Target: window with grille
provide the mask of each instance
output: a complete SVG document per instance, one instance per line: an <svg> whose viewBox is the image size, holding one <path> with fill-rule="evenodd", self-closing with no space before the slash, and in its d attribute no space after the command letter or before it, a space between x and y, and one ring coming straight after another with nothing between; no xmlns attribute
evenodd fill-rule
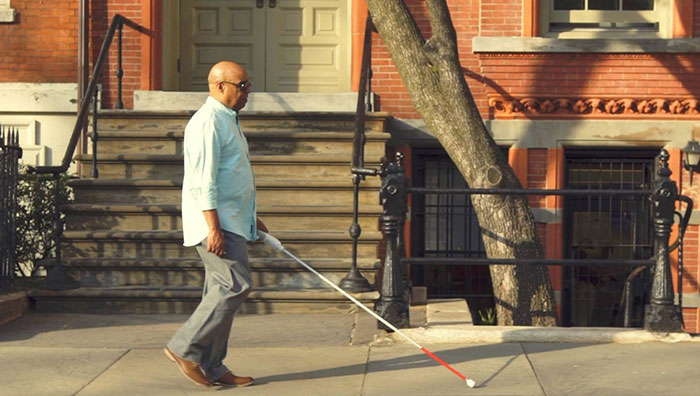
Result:
<svg viewBox="0 0 700 396"><path fill-rule="evenodd" d="M566 257L574 259L609 259L610 264L563 267L563 321L565 325L580 326L622 326L626 314L632 326L641 326L643 318L643 308L648 299L651 277L648 268L641 272L635 272L635 267L618 264L614 260L637 259L649 259L653 253L653 232L651 203L647 196L582 196L565 197L565 216L564 220ZM566 159L566 188L585 190L628 190L651 189L653 184L655 157L659 149L644 150L570 149L565 151Z"/></svg>
<svg viewBox="0 0 700 396"><path fill-rule="evenodd" d="M662 38L671 36L672 0L542 0L540 8L541 30L545 36L563 38L612 38L616 37L629 38Z"/></svg>
<svg viewBox="0 0 700 396"><path fill-rule="evenodd" d="M486 258L486 255L476 214L469 196L448 194L413 194L411 212L411 256L416 257ZM494 307L492 283L488 266L434 265L411 265L411 281L414 286L426 286L429 298L462 298L466 299L474 320L479 324L481 314ZM443 149L415 148L413 152L412 160L413 166L412 186L434 188L468 188L467 184L457 168Z"/></svg>

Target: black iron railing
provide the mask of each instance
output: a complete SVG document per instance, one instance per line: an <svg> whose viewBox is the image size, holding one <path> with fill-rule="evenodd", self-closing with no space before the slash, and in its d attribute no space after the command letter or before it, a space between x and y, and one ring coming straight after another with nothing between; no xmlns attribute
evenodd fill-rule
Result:
<svg viewBox="0 0 700 396"><path fill-rule="evenodd" d="M122 32L125 25L143 34L152 35L150 31L144 27L117 13L113 18L103 42L86 89L83 93L76 121L65 153L60 166L40 166L28 169L39 174L52 174L56 182L56 191L54 203L55 215L55 225L54 234L56 251L52 269L42 287L49 289L66 289L78 286L66 276L61 261L61 249L60 245L63 228L58 202L60 174L68 170L73 159L77 145L85 128L92 103L93 121L92 130L90 137L92 141L92 163L90 177L98 178L97 159L97 151L98 133L97 129L98 109L97 103L98 95L98 83L104 69L112 42L116 33L118 40L117 67L116 76L118 80L117 103L118 108L123 109L122 92L122 81L124 74L122 66Z"/></svg>
<svg viewBox="0 0 700 396"><path fill-rule="evenodd" d="M17 208L17 193L19 160L22 156L22 150L19 144L19 138L18 131L13 128L5 128L0 124L0 294L8 293L12 289L15 270L15 244L16 240L15 231L15 216Z"/></svg>
<svg viewBox="0 0 700 396"><path fill-rule="evenodd" d="M361 228L358 221L359 211L359 191L361 182L369 175L375 176L379 174L379 170L364 168L364 148L366 140L365 132L366 112L372 111L371 90L371 37L373 29L372 18L368 16L366 21L360 79L357 99L355 133L353 139L353 147L351 165L351 170L353 174L354 198L353 203L353 222L349 230L350 235L353 239L352 256L352 263L349 273L340 281L339 286L345 290L355 292L359 292L373 290L367 279L363 277L357 267L357 261L358 241L361 234Z"/></svg>
<svg viewBox="0 0 700 396"><path fill-rule="evenodd" d="M461 265L465 266L498 264L505 265L551 265L570 266L619 264L639 267L654 266L653 282L650 301L645 307L644 326L647 330L669 332L682 330L681 304L675 305L671 277L669 252L679 247L679 285L682 285L682 249L683 237L693 208L692 199L678 194L676 183L670 179L671 172L668 166L669 154L663 149L660 156L660 166L652 189L642 190L615 190L611 189L585 190L561 189L557 190L527 189L456 189L412 188L408 187L402 163L402 155L398 152L396 162L391 163L382 170L382 185L380 194L383 207L381 222L385 237L385 259L380 299L377 303L377 311L396 327L407 327L409 322L405 270L406 264L441 265ZM456 194L469 196L475 194L584 196L642 196L651 200L653 209L651 214L654 231L654 256L650 259L605 260L577 259L543 259L483 258L444 258L404 257L402 231L406 216L408 194ZM670 230L676 216L681 217L679 239L669 245ZM685 202L686 210L683 216L675 210L677 201ZM679 300L682 301L682 287L679 287Z"/></svg>

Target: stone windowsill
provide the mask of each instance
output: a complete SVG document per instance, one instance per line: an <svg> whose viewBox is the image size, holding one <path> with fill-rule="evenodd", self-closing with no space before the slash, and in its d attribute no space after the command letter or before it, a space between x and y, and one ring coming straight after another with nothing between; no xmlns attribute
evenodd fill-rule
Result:
<svg viewBox="0 0 700 396"><path fill-rule="evenodd" d="M562 39L518 37L474 37L472 43L473 53L700 53L700 38L666 39Z"/></svg>

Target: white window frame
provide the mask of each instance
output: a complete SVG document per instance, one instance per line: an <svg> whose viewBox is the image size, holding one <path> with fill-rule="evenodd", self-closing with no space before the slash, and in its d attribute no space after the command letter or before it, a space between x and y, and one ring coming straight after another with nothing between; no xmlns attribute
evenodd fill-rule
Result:
<svg viewBox="0 0 700 396"><path fill-rule="evenodd" d="M580 10L562 11L553 9L554 0L541 0L539 13L541 36L553 38L672 38L673 4L673 0L654 0L654 10L648 11L622 11ZM619 30L602 28L575 28L569 31L550 31L551 22L593 23L602 22L628 22L632 23L647 22L658 23L658 31L640 30Z"/></svg>

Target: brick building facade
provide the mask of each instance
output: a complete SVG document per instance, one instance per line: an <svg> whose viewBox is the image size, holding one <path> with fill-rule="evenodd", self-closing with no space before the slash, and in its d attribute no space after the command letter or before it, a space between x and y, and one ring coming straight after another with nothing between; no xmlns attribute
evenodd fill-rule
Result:
<svg viewBox="0 0 700 396"><path fill-rule="evenodd" d="M565 188L571 181L571 172L578 160L590 160L596 150L603 150L607 166L618 156L643 157L651 150L665 148L671 153L672 178L678 182L681 193L698 199L698 178L691 185L688 172L682 166L681 149L688 140L700 138L700 109L698 105L700 48L700 0L675 0L663 10L659 4L651 7L660 17L651 24L637 23L615 30L602 25L592 29L559 23L552 0L448 0L455 27L464 74L481 114L498 144L508 151L509 160L525 188ZM11 0L11 6L18 14L13 22L0 24L0 83L73 83L77 79L78 0L46 2L26 0ZM156 0L111 0L90 2L90 58L94 61L111 18L118 12L151 30L150 36L124 29L124 107L134 107L134 92L141 90L178 90L168 86L168 60L165 51L168 31L176 27L166 16L166 3ZM409 167L416 159L411 153L438 145L425 131L380 36L373 35L372 86L378 110L393 114L397 148L407 154ZM563 198L532 197L530 201L535 213L542 240L549 258L571 257L574 217L583 215L567 211ZM698 259L698 219L694 215L685 239L683 291L685 295L683 312L687 331L700 332L700 267ZM362 29L366 8L362 0L347 1L351 26L349 33L353 86L356 90ZM112 49L103 81L102 107L114 108L115 99L116 52ZM564 297L566 285L587 283L564 274L561 268L550 269L559 304L572 304L572 296ZM425 35L429 36L429 21L423 0L405 0ZM621 216L610 215L609 224L623 224L628 211ZM674 253L674 283L677 271L677 253Z"/></svg>

